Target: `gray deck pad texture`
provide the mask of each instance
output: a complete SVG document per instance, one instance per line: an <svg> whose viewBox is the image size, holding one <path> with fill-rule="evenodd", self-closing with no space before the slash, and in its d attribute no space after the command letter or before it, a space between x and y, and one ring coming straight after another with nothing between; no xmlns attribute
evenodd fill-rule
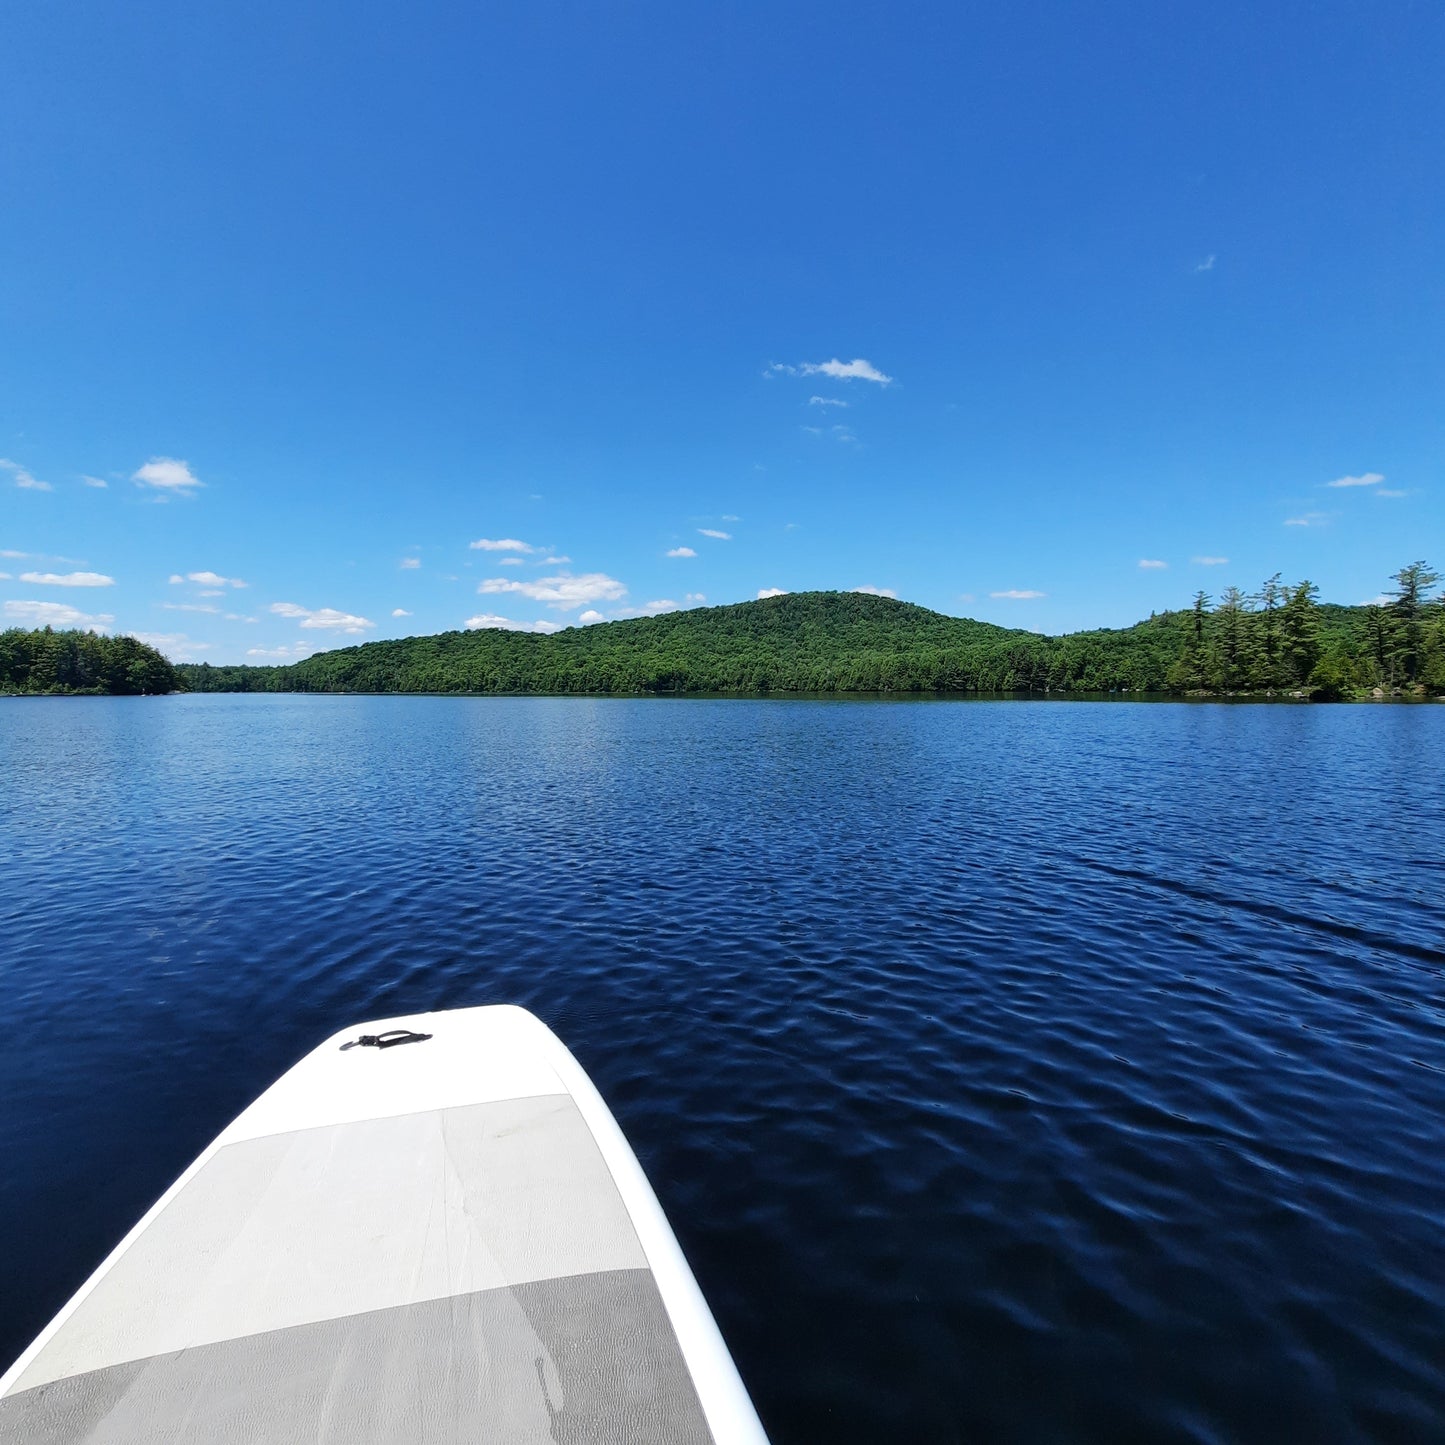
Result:
<svg viewBox="0 0 1445 1445"><path fill-rule="evenodd" d="M356 1445L360 1442L580 1442L703 1445L711 1436L649 1270L624 1270L544 1281L295 1327L136 1361L35 1387L0 1400L0 1441L40 1445L207 1442Z"/></svg>
<svg viewBox="0 0 1445 1445"><path fill-rule="evenodd" d="M408 1442L431 1445L478 1441L694 1442L711 1440L687 1367L630 1218L596 1142L570 1096L548 1095L303 1130L230 1144L211 1157L130 1245L0 1399L0 1442L53 1442Z"/></svg>

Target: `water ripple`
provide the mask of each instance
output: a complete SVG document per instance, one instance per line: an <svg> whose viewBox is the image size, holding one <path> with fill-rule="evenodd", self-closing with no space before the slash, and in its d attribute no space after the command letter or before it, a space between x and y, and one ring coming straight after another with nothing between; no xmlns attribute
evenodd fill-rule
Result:
<svg viewBox="0 0 1445 1445"><path fill-rule="evenodd" d="M1445 951L1438 840L1445 815L1445 709L489 699L216 698L26 701L0 706L3 987L8 1047L0 1056L0 1223L5 1239L0 1358L14 1354L193 1153L315 1039L367 1016L505 1000L533 1007L572 1045L616 1110L666 1204L775 1440L1371 1440L1445 1437Z"/></svg>

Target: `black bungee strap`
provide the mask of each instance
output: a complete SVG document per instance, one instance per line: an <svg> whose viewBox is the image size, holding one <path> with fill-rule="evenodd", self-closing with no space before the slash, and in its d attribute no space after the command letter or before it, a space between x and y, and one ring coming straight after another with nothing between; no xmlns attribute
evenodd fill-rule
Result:
<svg viewBox="0 0 1445 1445"><path fill-rule="evenodd" d="M342 1052L359 1046L384 1049L403 1044L426 1041L432 1038L431 1034L418 1032L402 1028L385 1031L378 1035L363 1035L340 1046Z"/></svg>

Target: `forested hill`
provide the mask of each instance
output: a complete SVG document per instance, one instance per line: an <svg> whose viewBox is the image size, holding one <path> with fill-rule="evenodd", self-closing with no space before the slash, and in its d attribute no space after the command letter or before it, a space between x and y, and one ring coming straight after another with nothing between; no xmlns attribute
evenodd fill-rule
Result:
<svg viewBox="0 0 1445 1445"><path fill-rule="evenodd" d="M571 693L918 691L1156 692L1301 690L1319 696L1341 696L1382 683L1445 687L1445 608L1423 602L1415 632L1387 609L1321 606L1306 583L1293 590L1268 586L1261 605L1209 611L1202 596L1193 611L1160 614L1130 628L1049 637L941 614L904 602L854 593L816 592L573 628L548 636L496 630L469 631L362 644L280 667L182 666L182 677L196 691ZM1382 617L1371 638L1371 613Z"/></svg>

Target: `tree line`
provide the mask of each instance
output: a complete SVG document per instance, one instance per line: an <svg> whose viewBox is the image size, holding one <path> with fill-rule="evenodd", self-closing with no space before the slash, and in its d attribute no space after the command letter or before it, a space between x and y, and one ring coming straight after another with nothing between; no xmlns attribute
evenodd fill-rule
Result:
<svg viewBox="0 0 1445 1445"><path fill-rule="evenodd" d="M184 690L185 683L173 665L155 649L129 636L105 636L83 631L45 629L34 630L8 629L0 632L0 693L39 695L98 694L154 695Z"/></svg>
<svg viewBox="0 0 1445 1445"><path fill-rule="evenodd" d="M1308 580L1289 585L1276 573L1253 595L1232 587L1214 605L1202 590L1195 598L1182 651L1165 678L1173 692L1250 693L1305 691L1315 697L1340 698L1362 691L1445 692L1445 598L1429 596L1441 576L1425 562L1417 560L1395 573L1385 599L1356 608L1325 607L1318 602L1318 588Z"/></svg>
<svg viewBox="0 0 1445 1445"><path fill-rule="evenodd" d="M1359 608L1321 604L1314 583L1268 579L1254 595L1230 588L1216 604L1201 592L1190 610L1161 613L1127 629L1101 629L1053 637L947 616L906 603L854 593L808 593L564 630L551 636L487 630L374 642L332 651L283 667L182 666L178 671L193 690L210 691L608 694L666 693L883 692L1290 694L1329 699L1381 692L1445 693L1445 599L1430 596L1440 577L1422 561L1399 570L1387 601Z"/></svg>

